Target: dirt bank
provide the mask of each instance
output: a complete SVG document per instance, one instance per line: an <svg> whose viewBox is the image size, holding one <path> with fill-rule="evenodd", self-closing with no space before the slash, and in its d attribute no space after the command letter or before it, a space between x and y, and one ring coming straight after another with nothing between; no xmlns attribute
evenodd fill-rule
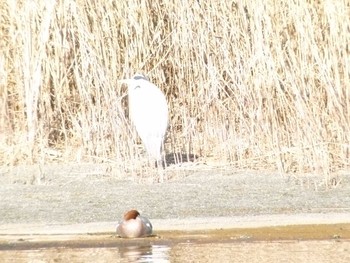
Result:
<svg viewBox="0 0 350 263"><path fill-rule="evenodd" d="M350 191L349 174L345 173L337 179L340 183L334 189L326 190L319 177L302 177L298 178L284 177L273 173L252 171L231 171L227 169L216 169L200 168L174 171L169 168L170 180L163 183L152 184L132 178L128 179L114 176L104 165L52 165L40 168L38 166L20 167L15 169L1 168L0 173L0 233L36 233L106 232L113 231L116 223L125 210L136 208L152 219L155 229L163 230L182 229L186 230L243 227L254 227L281 224L350 223Z"/></svg>

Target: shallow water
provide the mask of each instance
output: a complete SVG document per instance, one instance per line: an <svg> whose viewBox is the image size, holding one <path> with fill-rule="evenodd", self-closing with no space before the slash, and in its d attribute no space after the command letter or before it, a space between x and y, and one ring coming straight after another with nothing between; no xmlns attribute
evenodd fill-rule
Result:
<svg viewBox="0 0 350 263"><path fill-rule="evenodd" d="M238 229L207 231L174 231L160 232L153 237L138 239L120 239L111 234L67 236L62 235L18 236L0 236L0 262L257 262L261 263L268 262L350 262L350 225L344 224L342 225L320 225L277 227L250 229Z"/></svg>
<svg viewBox="0 0 350 263"><path fill-rule="evenodd" d="M0 252L0 261L3 262L257 262L261 263L266 262L350 262L350 241L343 241L325 240L323 241L272 241L217 243L199 244L191 243L180 243L173 246L160 245L140 246L110 247L68 248L63 247L22 250L9 250Z"/></svg>

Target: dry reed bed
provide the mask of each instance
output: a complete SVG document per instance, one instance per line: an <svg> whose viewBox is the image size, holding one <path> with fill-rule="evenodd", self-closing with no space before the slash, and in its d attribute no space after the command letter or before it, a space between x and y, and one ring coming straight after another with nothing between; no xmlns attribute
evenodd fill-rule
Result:
<svg viewBox="0 0 350 263"><path fill-rule="evenodd" d="M239 167L262 168L275 168L285 172L311 172L328 175L333 171L349 167L350 109L350 1L267 1L263 4L252 1L110 1L69 0L65 1L19 1L3 0L0 5L0 162L6 165L32 162L71 161L113 161L120 171L132 167L137 170L141 154L134 142L137 137L127 117L125 87L116 84L118 79L132 76L136 72L145 72L165 93L169 103L171 120L166 146L167 153L193 154L201 158Z"/></svg>

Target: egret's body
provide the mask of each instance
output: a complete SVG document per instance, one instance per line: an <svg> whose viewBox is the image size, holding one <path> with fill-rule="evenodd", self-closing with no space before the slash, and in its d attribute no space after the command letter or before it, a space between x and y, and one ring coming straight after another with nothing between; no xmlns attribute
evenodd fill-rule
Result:
<svg viewBox="0 0 350 263"><path fill-rule="evenodd" d="M124 80L122 81L128 84L129 110L130 117L141 139L145 146L149 156L159 162L162 156L162 147L168 124L168 108L166 98L160 89L152 83L148 81L148 79L142 75L137 74L131 79Z"/></svg>

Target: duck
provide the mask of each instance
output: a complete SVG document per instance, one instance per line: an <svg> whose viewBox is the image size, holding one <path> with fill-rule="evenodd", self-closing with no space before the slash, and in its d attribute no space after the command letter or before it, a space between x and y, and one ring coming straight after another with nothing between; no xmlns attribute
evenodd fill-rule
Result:
<svg viewBox="0 0 350 263"><path fill-rule="evenodd" d="M123 218L117 225L116 231L118 236L122 238L133 238L146 237L152 235L152 231L153 227L150 221L147 217L141 216L139 212L137 210L133 209L124 213Z"/></svg>

